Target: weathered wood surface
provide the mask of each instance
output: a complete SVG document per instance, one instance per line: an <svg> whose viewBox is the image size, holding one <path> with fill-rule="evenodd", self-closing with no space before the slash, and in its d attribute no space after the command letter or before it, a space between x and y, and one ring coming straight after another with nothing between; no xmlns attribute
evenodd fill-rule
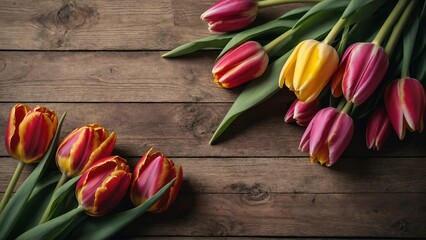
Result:
<svg viewBox="0 0 426 240"><path fill-rule="evenodd" d="M170 211L160 215L146 215L123 230L117 237L135 239L146 237L157 239L241 239L295 237L382 237L426 237L426 159L426 134L408 133L403 143L392 135L381 152L368 151L365 146L363 123L359 124L351 144L340 161L331 169L311 164L306 154L299 151L298 145L304 129L283 123L283 115L293 97L289 92L284 91L238 119L216 146L208 146L208 140L242 88L228 90L217 88L212 81L210 72L217 52L209 51L174 60L160 58L161 54L181 44L208 35L206 24L199 20L199 15L215 0L103 1L66 0L62 1L1 0L0 6L0 139L4 139L4 131L9 110L17 102L45 105L59 113L68 112L63 128L62 138L73 129L88 123L97 122L118 133L118 141L114 153L125 156L133 166L151 145L169 156L178 164L183 165L185 177L180 195ZM10 158L1 143L0 151L0 198L3 194L17 161ZM289 5L260 11L258 22L276 17L297 5ZM31 172L32 166L26 166L18 184Z"/></svg>
<svg viewBox="0 0 426 240"><path fill-rule="evenodd" d="M299 141L304 129L293 125L288 125L283 122L284 106L278 102L272 102L272 105L264 104L238 119L230 129L216 145L210 146L208 142L214 131L231 105L227 103L219 104L195 103L56 103L43 104L60 113L64 111L69 112L63 127L63 133L70 133L74 128L91 123L96 122L118 133L116 148L118 154L125 156L140 156L151 146L166 152L171 156L198 157L196 156L210 157L215 156L230 157L234 156L238 157L253 156L257 157L268 156L274 157L287 156L307 156L298 150ZM426 150L423 146L426 136L416 133L408 135L406 140L402 143L393 136L381 152L376 152L366 149L363 131L359 131L344 156L426 156ZM0 107L0 129L5 129L9 110L15 104L11 103L2 103ZM0 148L0 156L7 156L5 149ZM4 132L0 132L0 139L4 139Z"/></svg>
<svg viewBox="0 0 426 240"><path fill-rule="evenodd" d="M187 42L203 37L208 34L207 25L198 18L215 0L194 1L190 0L122 1L109 1L103 0L83 1L79 0L59 1L50 0L40 1L22 0L24 1L2 0L0 4L0 49L51 50L159 50L170 49ZM259 13L258 22L275 18L298 5L293 4L285 6L277 7Z"/></svg>

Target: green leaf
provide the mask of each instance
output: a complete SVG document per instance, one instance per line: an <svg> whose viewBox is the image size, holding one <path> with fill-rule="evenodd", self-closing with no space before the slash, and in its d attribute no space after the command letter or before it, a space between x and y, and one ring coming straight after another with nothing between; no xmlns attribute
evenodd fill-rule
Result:
<svg viewBox="0 0 426 240"><path fill-rule="evenodd" d="M75 186L77 182L80 178L80 175L70 179L59 188L55 191L52 197L52 202L51 211L47 220L54 218L61 214L63 209L60 209L65 207L65 205L63 204L66 199L70 194L70 192L73 196L75 191Z"/></svg>
<svg viewBox="0 0 426 240"><path fill-rule="evenodd" d="M223 48L232 38L235 34L226 34L224 35L216 35L210 36L187 43L176 48L162 55L162 57L167 58L177 57L180 56L192 53L204 48Z"/></svg>
<svg viewBox="0 0 426 240"><path fill-rule="evenodd" d="M415 18L411 18L408 22L405 27L403 37L402 35L403 43L403 48L402 69L402 76L400 77L405 77L409 76L410 72L409 70L411 61L412 61L413 52L416 41L418 31L419 27L420 18L416 16ZM413 15L418 15L415 11Z"/></svg>
<svg viewBox="0 0 426 240"><path fill-rule="evenodd" d="M226 52L235 47L238 46L247 41L255 38L262 35L271 34L281 34L288 30L292 28L299 18L308 11L312 7L301 7L303 8L298 8L288 12L277 19L255 27L248 29L237 34L231 39L221 52L218 57L219 58L225 54Z"/></svg>
<svg viewBox="0 0 426 240"><path fill-rule="evenodd" d="M37 183L44 173L50 163L54 158L56 152L57 144L60 134L61 127L65 117L66 111L62 116L58 124L57 130L48 150L37 166L31 174L27 178L24 182L19 188L16 192L3 211L0 216L0 239L7 239L10 234L14 228L17 222L20 217L25 205L27 204L27 200L30 198L31 194Z"/></svg>
<svg viewBox="0 0 426 240"><path fill-rule="evenodd" d="M26 216L19 219L10 235L10 238L15 238L24 232L37 225L49 201L51 195L61 175L57 170L48 174L41 179L36 185L30 197L21 213L21 216Z"/></svg>
<svg viewBox="0 0 426 240"><path fill-rule="evenodd" d="M102 217L94 218L88 218L79 225L77 230L71 233L70 239L106 239L117 233L121 229L128 224L134 220L138 218L160 199L163 194L169 189L176 179L173 179L161 189L153 196L149 200L142 204L129 210L125 211L112 215L107 215Z"/></svg>
<svg viewBox="0 0 426 240"><path fill-rule="evenodd" d="M240 114L262 102L280 90L278 83L278 78L282 68L285 62L291 53L289 51L287 54L278 59L270 65L263 75L250 83L241 93L235 101L231 108L228 112L211 138L210 143L211 145L215 141Z"/></svg>
<svg viewBox="0 0 426 240"><path fill-rule="evenodd" d="M293 27L293 29L297 28L309 19L314 18L319 14L323 14L331 11L338 11L342 10L346 8L350 2L350 0L341 0L337 1L333 0L325 0L315 5L301 18L299 20ZM311 22L317 22L312 20L311 20ZM310 27L314 27L314 25L312 26L308 26Z"/></svg>
<svg viewBox="0 0 426 240"><path fill-rule="evenodd" d="M76 217L77 217L84 212L84 208L80 206L62 215L47 222L37 226L22 234L15 239L19 240L34 239L46 240L55 239L60 236L62 232L66 230Z"/></svg>
<svg viewBox="0 0 426 240"><path fill-rule="evenodd" d="M343 13L341 17L343 19L347 18L347 24L351 24L355 22L358 22L370 16L378 10L386 1L384 0L352 0L347 7Z"/></svg>

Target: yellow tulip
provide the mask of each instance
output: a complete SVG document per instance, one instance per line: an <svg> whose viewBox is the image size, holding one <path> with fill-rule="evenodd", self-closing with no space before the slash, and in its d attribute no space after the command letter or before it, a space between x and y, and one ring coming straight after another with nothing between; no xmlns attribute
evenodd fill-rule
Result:
<svg viewBox="0 0 426 240"><path fill-rule="evenodd" d="M284 65L279 78L279 85L281 89L284 84L292 91L294 91L299 101L306 103L311 102L316 99L326 85L338 66L339 58L335 49L331 45L314 40L305 40L298 44Z"/></svg>

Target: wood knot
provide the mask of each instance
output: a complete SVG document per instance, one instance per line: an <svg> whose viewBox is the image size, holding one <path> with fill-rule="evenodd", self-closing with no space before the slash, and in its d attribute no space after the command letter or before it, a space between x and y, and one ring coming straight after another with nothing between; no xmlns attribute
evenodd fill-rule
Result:
<svg viewBox="0 0 426 240"><path fill-rule="evenodd" d="M202 109L198 106L192 105L188 105L184 107L182 114L179 114L182 118L178 121L182 122L182 126L185 130L190 132L196 137L204 137L207 133L207 135L211 135L214 131L216 123L217 115L213 109L207 107Z"/></svg>
<svg viewBox="0 0 426 240"><path fill-rule="evenodd" d="M68 2L58 10L57 15L59 22L61 23L69 29L74 29L81 28L84 24L85 26L86 21L92 18L97 15L96 11L92 8L87 6L78 6L73 2Z"/></svg>
<svg viewBox="0 0 426 240"><path fill-rule="evenodd" d="M397 221L391 226L394 231L402 232L406 232L408 229L408 223L404 220L399 220Z"/></svg>
<svg viewBox="0 0 426 240"><path fill-rule="evenodd" d="M246 185L248 184L240 183L234 183L236 184L231 184L230 187L232 190L243 194L242 199L248 201L252 201L256 202L264 200L269 199L271 190L268 186L262 184L256 183L251 186Z"/></svg>

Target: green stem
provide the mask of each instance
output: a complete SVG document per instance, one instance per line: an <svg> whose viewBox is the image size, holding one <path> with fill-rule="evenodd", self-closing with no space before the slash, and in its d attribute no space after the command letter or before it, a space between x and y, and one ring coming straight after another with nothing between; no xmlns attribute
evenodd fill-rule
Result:
<svg viewBox="0 0 426 240"><path fill-rule="evenodd" d="M271 6L281 5L283 4L300 3L317 3L322 1L320 0L266 0L262 1L258 1L257 4L258 8L263 8Z"/></svg>
<svg viewBox="0 0 426 240"><path fill-rule="evenodd" d="M388 55L390 57L399 39L402 32L410 17L410 15L415 8L417 1L415 0L411 0L408 5L407 7L402 14L401 17L395 26L387 43L385 49L385 51ZM403 75L400 77L404 77L408 76L408 67L410 66L406 65L408 66L403 66L401 73Z"/></svg>
<svg viewBox="0 0 426 240"><path fill-rule="evenodd" d="M387 34L390 30L404 9L408 1L409 0L399 0L398 2L390 14L372 42L373 43L377 45L381 45Z"/></svg>
<svg viewBox="0 0 426 240"><path fill-rule="evenodd" d="M50 212L51 212L52 205L53 203L54 197L53 197L57 189L63 185L68 179L68 177L64 174L63 173L55 188L47 206L39 222L39 225L44 223L48 220Z"/></svg>
<svg viewBox="0 0 426 240"><path fill-rule="evenodd" d="M19 161L17 166L7 188L3 197L0 204L0 213L2 212L9 200L18 180L23 169L25 164L21 161Z"/></svg>
<svg viewBox="0 0 426 240"><path fill-rule="evenodd" d="M340 111L345 105L347 103L345 99L346 98L342 98L340 102L339 103L336 108Z"/></svg>
<svg viewBox="0 0 426 240"><path fill-rule="evenodd" d="M346 103L342 109L341 112L344 113L349 113L349 111L351 111L353 104L350 102L346 102Z"/></svg>
<svg viewBox="0 0 426 240"><path fill-rule="evenodd" d="M294 29L289 29L281 35L273 40L263 47L265 50L265 51L269 53L273 48L286 39L294 34L296 30Z"/></svg>
<svg viewBox="0 0 426 240"><path fill-rule="evenodd" d="M333 27L326 37L323 41L323 43L325 43L329 45L331 45L334 40L342 29L344 28L346 21L346 19L344 19L340 18L336 24Z"/></svg>

